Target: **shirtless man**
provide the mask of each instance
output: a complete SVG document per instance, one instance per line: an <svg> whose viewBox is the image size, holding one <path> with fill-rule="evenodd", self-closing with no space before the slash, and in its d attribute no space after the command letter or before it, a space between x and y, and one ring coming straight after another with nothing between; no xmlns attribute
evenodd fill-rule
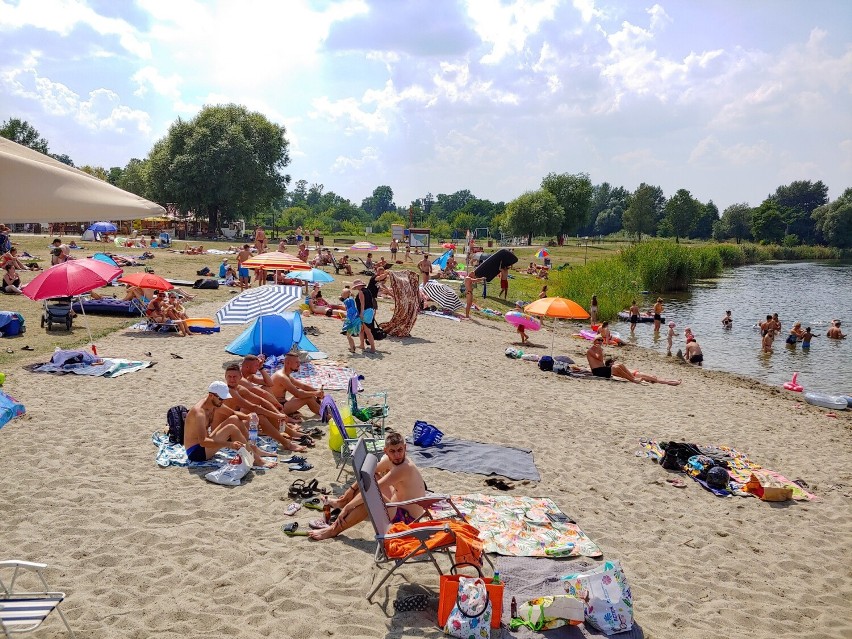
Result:
<svg viewBox="0 0 852 639"><path fill-rule="evenodd" d="M700 347L694 337L688 339L685 349L685 360L690 363L695 365L702 366L703 360L703 354Z"/></svg>
<svg viewBox="0 0 852 639"><path fill-rule="evenodd" d="M319 415L321 401L324 397L324 391L315 389L306 383L291 378L291 374L299 370L300 363L298 354L291 351L287 353L284 359L284 366L272 375L269 390L274 397L282 404L282 412L289 414L299 411L302 407L307 406L315 415ZM292 397L287 401L286 393L290 393Z"/></svg>
<svg viewBox="0 0 852 639"><path fill-rule="evenodd" d="M229 417L235 415L240 418L241 423L246 421L249 413L255 412L259 419L259 428L261 433L274 439L285 449L298 452L306 451L305 447L295 444L290 437L280 432L279 425L287 416L278 412L272 404L251 391L246 385L241 385L242 376L239 365L234 364L227 368L225 374L225 382L231 395L229 399L224 400L221 406L216 409L212 423L217 426ZM247 430L243 433L247 436Z"/></svg>
<svg viewBox="0 0 852 639"><path fill-rule="evenodd" d="M421 283L424 284L428 283L431 274L432 266L431 262L429 259L429 254L424 254L423 258L417 265L419 271L421 275Z"/></svg>
<svg viewBox="0 0 852 639"><path fill-rule="evenodd" d="M654 316L654 332L659 334L662 318L662 314L664 309L663 305L663 301L661 297L658 297L655 304L653 308Z"/></svg>
<svg viewBox="0 0 852 639"><path fill-rule="evenodd" d="M261 225L257 225L255 231L255 236L254 241L257 252L259 254L265 253L267 249L267 239L265 233Z"/></svg>
<svg viewBox="0 0 852 639"><path fill-rule="evenodd" d="M639 319L639 308L635 299L634 299L629 309L630 321L630 328L631 334L635 334L635 329Z"/></svg>
<svg viewBox="0 0 852 639"><path fill-rule="evenodd" d="M252 255L248 244L244 244L242 250L237 255L238 273L240 288L244 290L251 287L250 270L242 266L242 263L250 259Z"/></svg>
<svg viewBox="0 0 852 639"><path fill-rule="evenodd" d="M484 281L484 278L476 278L472 270L468 270L464 280L465 292L465 317L470 319L470 310L473 303L473 288L475 283L482 281Z"/></svg>
<svg viewBox="0 0 852 639"><path fill-rule="evenodd" d="M843 339L847 336L841 330L841 320L833 320L833 324L828 330L826 334L826 338L837 339Z"/></svg>
<svg viewBox="0 0 852 639"><path fill-rule="evenodd" d="M70 257L70 251L69 247L61 242L61 239L57 238L52 241L53 250L52 248L51 266L67 261Z"/></svg>
<svg viewBox="0 0 852 639"><path fill-rule="evenodd" d="M284 406L278 400L272 392L273 378L263 366L264 356L246 355L240 366L241 379L239 383L241 391L243 389L251 395L250 400L256 398L267 401L278 413L283 414L282 422L286 434L297 441L306 435L298 428L302 418L292 417L284 410Z"/></svg>
<svg viewBox="0 0 852 639"><path fill-rule="evenodd" d="M184 443L188 459L195 462L201 462L210 459L223 447L229 447L235 450L245 447L254 455L256 465L266 467L275 465L262 459L266 453L250 443L238 424L240 420L235 414L211 428L215 411L222 406L224 401L231 398L227 385L221 381L214 381L208 388L208 395L191 408L187 413L184 426Z"/></svg>
<svg viewBox="0 0 852 639"><path fill-rule="evenodd" d="M399 502L424 497L426 493L425 483L415 464L406 457L406 444L401 434L393 431L385 439L384 453L376 468L377 485L386 502ZM367 518L368 514L356 482L347 489L342 496L336 499L329 499L325 502L330 508L343 508L334 522L326 527L312 531L309 535L311 539L320 540L334 537ZM414 503L405 507L391 507L387 508L391 523L412 523L424 513L423 509Z"/></svg>
<svg viewBox="0 0 852 639"><path fill-rule="evenodd" d="M668 380L638 371L630 371L625 365L620 363L616 364L611 361L608 365L604 360L604 355L602 347L603 342L603 338L599 336L595 338L592 346L587 351L586 356L591 371L594 376L610 379L613 375L635 383L639 383L645 381L652 383L659 383L676 386L680 384L681 380Z"/></svg>
<svg viewBox="0 0 852 639"><path fill-rule="evenodd" d="M500 269L499 275L500 281L500 292L497 298L502 297L507 300L509 283L508 279L509 275L509 267L507 266Z"/></svg>
<svg viewBox="0 0 852 639"><path fill-rule="evenodd" d="M723 327L728 328L732 326L733 321L732 316L732 310L727 310L725 315L721 320Z"/></svg>

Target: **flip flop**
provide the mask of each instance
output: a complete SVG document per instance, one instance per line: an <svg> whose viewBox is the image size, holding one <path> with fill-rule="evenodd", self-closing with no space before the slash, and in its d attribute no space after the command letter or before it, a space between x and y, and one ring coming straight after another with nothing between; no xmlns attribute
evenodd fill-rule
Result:
<svg viewBox="0 0 852 639"><path fill-rule="evenodd" d="M303 479L296 479L291 485L288 491L288 496L295 499L301 498L303 495L302 491L303 491L305 487L305 483Z"/></svg>
<svg viewBox="0 0 852 639"><path fill-rule="evenodd" d="M293 516L301 509L301 505L297 503L293 502L294 503L289 504L283 513L288 516Z"/></svg>
<svg viewBox="0 0 852 639"><path fill-rule="evenodd" d="M318 487L318 479L312 479L308 483L303 485L300 492L300 497L305 498L310 498L315 496L319 492Z"/></svg>
<svg viewBox="0 0 852 639"><path fill-rule="evenodd" d="M326 528L329 524L325 520L324 518L318 518L309 522L308 526L313 530L318 530Z"/></svg>
<svg viewBox="0 0 852 639"><path fill-rule="evenodd" d="M314 497L303 502L302 505L306 508L319 511L322 511L326 503L319 497Z"/></svg>
<svg viewBox="0 0 852 639"><path fill-rule="evenodd" d="M674 487L681 488L686 488L687 484L680 478L669 478L665 480Z"/></svg>
<svg viewBox="0 0 852 639"><path fill-rule="evenodd" d="M281 529L284 534L290 537L299 536L303 536L307 537L309 533L306 531L298 530L299 525L298 522L292 522L283 525Z"/></svg>
<svg viewBox="0 0 852 639"><path fill-rule="evenodd" d="M417 594L401 598L393 602L394 609L398 612L421 611L428 609L428 596L425 594Z"/></svg>
<svg viewBox="0 0 852 639"><path fill-rule="evenodd" d="M507 482L500 478L490 478L485 480L485 484L503 491L508 491L513 489L514 485Z"/></svg>
<svg viewBox="0 0 852 639"><path fill-rule="evenodd" d="M306 461L296 464L290 464L288 467L290 471L305 471L313 469L312 465Z"/></svg>
<svg viewBox="0 0 852 639"><path fill-rule="evenodd" d="M32 351L36 350L32 347L28 345L25 346L20 349L23 351Z"/></svg>

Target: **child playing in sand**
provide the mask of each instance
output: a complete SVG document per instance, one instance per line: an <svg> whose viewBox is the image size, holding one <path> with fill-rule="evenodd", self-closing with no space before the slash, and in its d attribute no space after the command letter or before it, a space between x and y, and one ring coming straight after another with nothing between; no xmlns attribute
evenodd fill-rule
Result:
<svg viewBox="0 0 852 639"><path fill-rule="evenodd" d="M673 339L676 334L674 330L676 324L673 320L668 323L669 330L667 336L667 351L666 355L671 357L672 353L672 349Z"/></svg>

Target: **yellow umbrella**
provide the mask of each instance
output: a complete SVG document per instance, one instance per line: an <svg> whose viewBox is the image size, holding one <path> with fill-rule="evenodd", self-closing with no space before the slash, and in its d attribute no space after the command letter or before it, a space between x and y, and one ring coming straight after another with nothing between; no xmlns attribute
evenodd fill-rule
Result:
<svg viewBox="0 0 852 639"><path fill-rule="evenodd" d="M553 353L553 348L555 333L555 325L556 319L587 319L591 316L582 306L570 299L559 297L547 297L535 301L525 306L524 311L529 314L554 318L554 327L552 331L551 356Z"/></svg>
<svg viewBox="0 0 852 639"><path fill-rule="evenodd" d="M248 268L262 269L266 271L310 271L312 268L309 264L292 255L285 253L276 251L256 255L240 264L241 267Z"/></svg>

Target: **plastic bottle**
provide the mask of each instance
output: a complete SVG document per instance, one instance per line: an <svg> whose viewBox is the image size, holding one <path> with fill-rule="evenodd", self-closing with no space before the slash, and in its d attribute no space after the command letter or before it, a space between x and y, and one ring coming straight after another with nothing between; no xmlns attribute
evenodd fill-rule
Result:
<svg viewBox="0 0 852 639"><path fill-rule="evenodd" d="M502 583L501 580L499 571L495 571L493 576L492 583L492 584L497 585Z"/></svg>
<svg viewBox="0 0 852 639"><path fill-rule="evenodd" d="M258 425L259 421L258 417L256 413L251 413L249 417L249 437L250 443L256 445L258 438Z"/></svg>

